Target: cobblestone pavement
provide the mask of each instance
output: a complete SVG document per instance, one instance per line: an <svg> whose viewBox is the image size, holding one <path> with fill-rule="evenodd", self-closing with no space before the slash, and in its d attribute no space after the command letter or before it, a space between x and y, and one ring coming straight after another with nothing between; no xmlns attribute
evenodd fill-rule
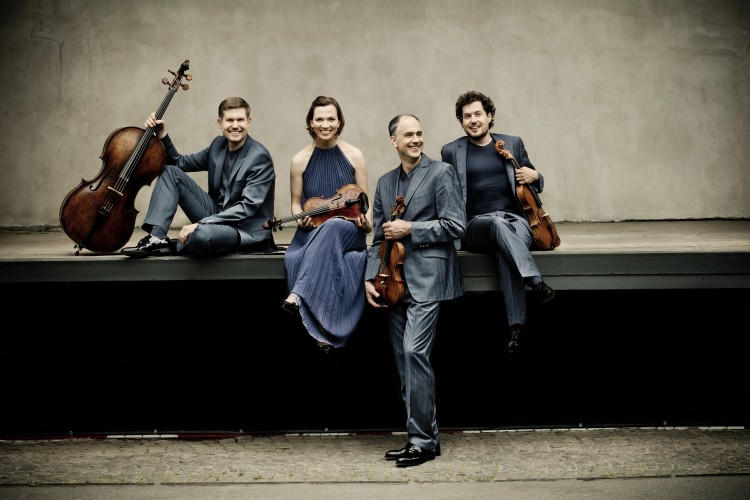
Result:
<svg viewBox="0 0 750 500"><path fill-rule="evenodd" d="M378 483L449 482L488 482L573 479L642 478L750 474L750 431L742 427L722 428L624 428L513 430L470 432L441 432L442 456L420 466L401 469L383 459L383 452L403 446L406 436L399 434L282 434L257 436L243 435L218 439L151 438L132 436L101 439L11 440L0 441L0 485L57 485L94 484L120 485L161 484Z"/></svg>

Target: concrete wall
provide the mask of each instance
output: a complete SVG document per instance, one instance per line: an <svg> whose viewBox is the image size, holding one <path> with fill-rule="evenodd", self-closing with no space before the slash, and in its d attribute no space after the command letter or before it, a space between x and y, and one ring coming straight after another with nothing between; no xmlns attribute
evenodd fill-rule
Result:
<svg viewBox="0 0 750 500"><path fill-rule="evenodd" d="M750 7L744 1L688 0L411 0L246 0L30 0L3 7L0 38L0 227L59 225L59 208L67 192L96 177L103 165L99 157L111 131L127 126L142 126L146 115L164 101L167 89L160 81L189 58L190 90L176 93L164 117L179 150L187 154L204 148L217 133L217 105L225 96L242 95L252 104L251 135L269 147L277 169L276 214L289 215L289 161L310 139L305 130L305 113L316 95L334 95L342 105L347 122L343 138L363 149L368 163L371 193L378 177L398 163L388 138L387 123L396 113L414 113L422 119L428 155L439 159L440 146L464 134L453 113L457 95L472 88L492 96L498 108L494 131L521 135L547 184L542 199L554 221L590 221L750 217L750 143ZM145 186L137 195L136 206L144 216L152 188ZM178 226L188 222L181 213L174 222Z"/></svg>

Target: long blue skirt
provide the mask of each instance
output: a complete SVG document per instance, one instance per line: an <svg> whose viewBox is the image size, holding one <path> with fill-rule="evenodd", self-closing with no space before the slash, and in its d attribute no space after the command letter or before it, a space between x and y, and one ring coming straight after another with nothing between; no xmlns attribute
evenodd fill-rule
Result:
<svg viewBox="0 0 750 500"><path fill-rule="evenodd" d="M364 277L366 262L366 236L353 222L338 218L331 218L312 231L297 230L285 254L284 261L289 292L300 296L300 313L302 321L309 334L316 340L328 343L335 347L343 347L355 330L365 308Z"/></svg>

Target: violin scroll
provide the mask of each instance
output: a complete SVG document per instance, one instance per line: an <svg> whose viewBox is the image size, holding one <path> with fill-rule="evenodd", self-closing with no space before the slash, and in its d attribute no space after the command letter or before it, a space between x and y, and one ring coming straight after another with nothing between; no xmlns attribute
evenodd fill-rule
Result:
<svg viewBox="0 0 750 500"><path fill-rule="evenodd" d="M495 146L496 151L502 156L506 159L510 160L514 159L512 155L509 150L505 149L505 142L501 139L496 141Z"/></svg>
<svg viewBox="0 0 750 500"><path fill-rule="evenodd" d="M399 194L396 199L396 203L393 208L391 214L391 220L395 220L395 218L400 217L404 212L406 208L404 196Z"/></svg>

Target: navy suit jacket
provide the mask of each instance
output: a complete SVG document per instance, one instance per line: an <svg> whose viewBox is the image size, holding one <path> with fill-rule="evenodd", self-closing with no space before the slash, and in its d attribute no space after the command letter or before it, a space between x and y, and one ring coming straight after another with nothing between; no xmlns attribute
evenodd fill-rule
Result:
<svg viewBox="0 0 750 500"><path fill-rule="evenodd" d="M275 196L275 171L270 153L263 145L248 135L243 149L242 156L238 157L230 174L231 189L224 209L200 220L199 224L223 224L235 227L239 231L240 243L237 253L265 251L273 251L275 247L271 231L263 228L263 223L273 219ZM222 136L216 137L207 148L195 154L180 155L168 135L162 139L167 155L167 163L174 165L186 172L208 171L208 195L218 204L219 200L223 166L227 152L227 139Z"/></svg>

